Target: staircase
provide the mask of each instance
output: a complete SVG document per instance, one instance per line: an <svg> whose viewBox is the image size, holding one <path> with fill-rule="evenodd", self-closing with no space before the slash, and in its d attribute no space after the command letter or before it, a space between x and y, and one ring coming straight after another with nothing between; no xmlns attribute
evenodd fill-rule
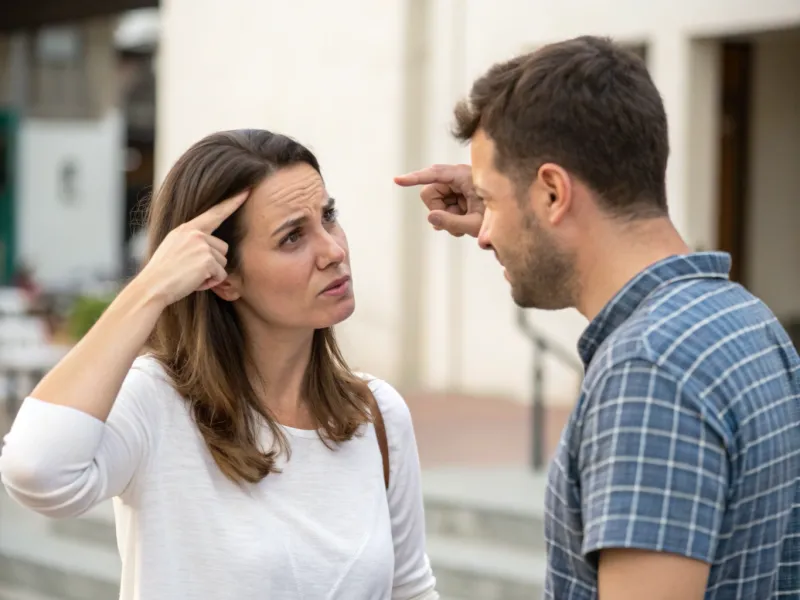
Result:
<svg viewBox="0 0 800 600"><path fill-rule="evenodd" d="M529 600L542 597L546 570L543 530L544 475L534 474L521 468L511 469L496 468L481 470L472 467L429 470L423 473L429 555L439 591L444 600Z"/></svg>
<svg viewBox="0 0 800 600"><path fill-rule="evenodd" d="M423 472L429 555L443 600L530 600L542 596L545 567L543 536L543 501L544 477L521 468L513 469L439 468ZM0 490L0 600L112 600L117 598L120 566L115 540L113 510L108 502L79 518L67 520L47 519L21 507Z"/></svg>
<svg viewBox="0 0 800 600"><path fill-rule="evenodd" d="M103 504L84 516L70 520L55 520L40 516L18 505L6 495L0 486L0 600L116 600L119 596L120 562L116 548L113 515L110 503Z"/></svg>

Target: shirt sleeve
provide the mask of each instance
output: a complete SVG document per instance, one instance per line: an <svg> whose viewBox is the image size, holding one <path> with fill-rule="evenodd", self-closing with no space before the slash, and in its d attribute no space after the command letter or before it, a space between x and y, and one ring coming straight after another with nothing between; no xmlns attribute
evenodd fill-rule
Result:
<svg viewBox="0 0 800 600"><path fill-rule="evenodd" d="M392 600L437 600L439 596L435 589L435 581L426 551L425 523L419 459L417 446L410 412L402 396L386 382L374 380L370 386L380 407L386 428L389 449L390 477L387 491L395 555L395 568L392 595Z"/></svg>
<svg viewBox="0 0 800 600"><path fill-rule="evenodd" d="M634 548L676 554L711 563L715 554L728 491L729 461L724 438L707 414L700 400L688 393L677 379L655 364L638 359L611 366L588 395L582 426L579 466L584 528L583 553L588 557L601 550L612 548Z"/></svg>
<svg viewBox="0 0 800 600"><path fill-rule="evenodd" d="M126 377L106 423L75 409L42 401L31 397L25 399L4 441L0 462L0 477L10 496L20 503L42 514L53 517L72 517L80 515L104 500L121 495L131 483L138 468L145 461L153 438L152 426L153 382L151 376L134 367Z"/></svg>

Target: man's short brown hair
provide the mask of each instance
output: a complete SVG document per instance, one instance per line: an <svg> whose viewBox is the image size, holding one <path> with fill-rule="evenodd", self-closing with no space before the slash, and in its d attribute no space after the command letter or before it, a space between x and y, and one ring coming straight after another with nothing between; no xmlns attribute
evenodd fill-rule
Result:
<svg viewBox="0 0 800 600"><path fill-rule="evenodd" d="M474 83L469 98L456 105L454 135L462 141L469 141L479 128L495 143L496 168L527 188L541 165L547 161L559 164L596 192L603 207L613 214L630 218L664 215L667 211L665 175L669 149L666 113L661 98L643 62L639 57L605 38L584 36L542 47L533 52L496 65Z"/></svg>

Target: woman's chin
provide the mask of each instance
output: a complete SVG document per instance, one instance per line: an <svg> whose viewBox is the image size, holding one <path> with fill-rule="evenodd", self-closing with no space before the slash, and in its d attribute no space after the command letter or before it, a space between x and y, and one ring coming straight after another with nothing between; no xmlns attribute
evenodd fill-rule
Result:
<svg viewBox="0 0 800 600"><path fill-rule="evenodd" d="M348 298L344 298L337 302L336 306L328 308L325 312L326 314L320 318L321 323L316 328L321 328L332 327L341 323L348 319L355 312L355 299L351 294Z"/></svg>

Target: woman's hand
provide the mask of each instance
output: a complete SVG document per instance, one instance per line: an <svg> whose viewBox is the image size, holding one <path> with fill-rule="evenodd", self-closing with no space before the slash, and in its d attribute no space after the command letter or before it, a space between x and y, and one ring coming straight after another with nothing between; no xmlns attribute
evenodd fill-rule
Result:
<svg viewBox="0 0 800 600"><path fill-rule="evenodd" d="M228 244L211 234L243 204L249 194L249 190L221 202L195 218L172 230L158 247L150 260L137 278L138 283L157 297L167 306L187 296L193 292L212 288L221 283L228 277L226 271Z"/></svg>
<svg viewBox="0 0 800 600"><path fill-rule="evenodd" d="M211 234L243 204L250 192L244 192L224 201L169 233L139 276L123 289L88 333L38 384L31 395L40 400L73 408L105 421L134 360L146 342L165 307L195 291L210 288L224 281L227 276L225 269L227 245Z"/></svg>

